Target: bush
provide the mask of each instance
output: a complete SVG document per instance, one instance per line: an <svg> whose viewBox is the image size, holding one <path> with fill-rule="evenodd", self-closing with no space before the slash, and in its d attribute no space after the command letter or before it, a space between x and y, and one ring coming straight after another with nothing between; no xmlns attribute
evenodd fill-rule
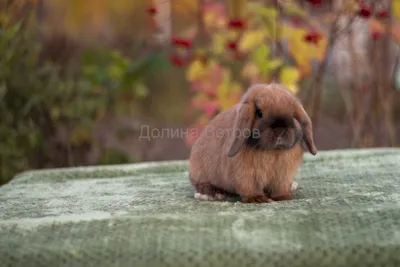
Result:
<svg viewBox="0 0 400 267"><path fill-rule="evenodd" d="M4 183L11 179L16 172L27 169L40 159L52 158L52 155L46 155L45 148L56 130L57 123L69 121L78 121L93 116L96 109L96 104L90 105L80 105L79 101L87 97L91 98L92 93L87 85L76 81L71 77L62 79L59 66L41 60L41 44L33 27L33 16L17 21L10 15L3 13L0 31L0 113L1 118L0 137L2 141L0 145L0 183Z"/></svg>
<svg viewBox="0 0 400 267"><path fill-rule="evenodd" d="M95 122L107 113L117 108L124 112L124 103L132 107L132 101L137 101L147 96L147 89L141 80L148 68L154 65L148 63L154 62L154 58L146 58L134 64L128 59L123 58L120 54L112 50L88 51L83 55L82 68L72 71L43 58L43 49L39 35L35 28L35 16L27 16L21 21L12 16L12 12L0 11L0 122L0 184L6 183L18 172L34 168L47 168L80 164L84 164L82 153L95 145L99 146L105 155L99 157L102 163L114 162L122 157L124 163L130 160L121 154L117 159L110 159L110 154L92 139L91 128ZM64 137L60 139L60 131L64 131ZM121 102L124 97L133 100Z"/></svg>

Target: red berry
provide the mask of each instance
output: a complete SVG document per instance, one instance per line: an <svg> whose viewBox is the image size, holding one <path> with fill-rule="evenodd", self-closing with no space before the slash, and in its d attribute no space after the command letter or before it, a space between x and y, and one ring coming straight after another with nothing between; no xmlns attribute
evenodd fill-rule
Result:
<svg viewBox="0 0 400 267"><path fill-rule="evenodd" d="M389 12L386 10L381 10L376 12L376 17L379 19L383 19L389 17Z"/></svg>
<svg viewBox="0 0 400 267"><path fill-rule="evenodd" d="M147 10L147 12L151 15L155 15L157 13L157 9L154 7L149 7Z"/></svg>
<svg viewBox="0 0 400 267"><path fill-rule="evenodd" d="M183 67L185 65L185 61L183 59L176 55L172 55L169 60L170 60L170 62L174 65L178 67Z"/></svg>
<svg viewBox="0 0 400 267"><path fill-rule="evenodd" d="M311 31L309 32L304 36L304 40L309 43L314 43L316 46L322 37L321 34L315 31Z"/></svg>
<svg viewBox="0 0 400 267"><path fill-rule="evenodd" d="M191 45L191 40L185 39L178 37L172 37L172 43L175 45L182 46L186 48L189 48Z"/></svg>
<svg viewBox="0 0 400 267"><path fill-rule="evenodd" d="M381 33L376 31L374 33L373 31L371 35L373 39L374 40L379 40L381 36Z"/></svg>
<svg viewBox="0 0 400 267"><path fill-rule="evenodd" d="M363 4L359 11L358 10L358 15L364 18L369 18L371 16L372 12L372 8L371 6L367 4Z"/></svg>
<svg viewBox="0 0 400 267"><path fill-rule="evenodd" d="M237 50L237 45L236 41L230 41L227 43L227 47L232 50Z"/></svg>
<svg viewBox="0 0 400 267"><path fill-rule="evenodd" d="M307 0L309 3L315 6L322 4L322 0Z"/></svg>
<svg viewBox="0 0 400 267"><path fill-rule="evenodd" d="M231 19L228 24L229 29L230 28L237 29L241 29L243 28L245 24L243 20L239 19Z"/></svg>

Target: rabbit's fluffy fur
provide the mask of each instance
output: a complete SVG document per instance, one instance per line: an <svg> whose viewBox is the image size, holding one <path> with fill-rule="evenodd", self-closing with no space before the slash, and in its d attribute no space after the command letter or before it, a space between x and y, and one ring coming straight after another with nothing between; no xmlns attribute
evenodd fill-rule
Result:
<svg viewBox="0 0 400 267"><path fill-rule="evenodd" d="M312 123L298 99L284 86L280 84L258 84L249 88L239 103L228 110L215 116L205 128L191 149L189 173L191 183L195 189L197 198L208 199L223 199L229 195L239 195L244 203L263 203L282 200L290 200L295 175L302 161L303 153L303 145L311 154L316 155L317 151L313 140Z"/></svg>

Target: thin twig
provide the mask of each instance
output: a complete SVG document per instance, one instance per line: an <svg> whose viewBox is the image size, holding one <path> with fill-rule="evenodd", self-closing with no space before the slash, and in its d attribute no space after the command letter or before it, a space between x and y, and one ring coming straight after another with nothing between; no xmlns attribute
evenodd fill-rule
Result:
<svg viewBox="0 0 400 267"><path fill-rule="evenodd" d="M396 56L395 63L393 69L392 75L391 76L391 80L393 84L392 85L394 89L396 86L396 70L399 68L400 64L400 49L399 49Z"/></svg>
<svg viewBox="0 0 400 267"><path fill-rule="evenodd" d="M344 28L336 33L337 35L338 36L339 36L350 28L354 22L357 17L356 16L352 16L354 17L351 17L346 26L344 26Z"/></svg>

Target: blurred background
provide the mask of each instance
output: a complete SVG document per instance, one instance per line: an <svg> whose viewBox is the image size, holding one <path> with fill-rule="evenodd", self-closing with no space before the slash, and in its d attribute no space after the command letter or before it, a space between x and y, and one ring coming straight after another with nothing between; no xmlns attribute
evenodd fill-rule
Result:
<svg viewBox="0 0 400 267"><path fill-rule="evenodd" d="M196 136L212 117L235 104L246 89L253 83L281 82L298 95L314 123L315 142L319 150L331 149L398 146L400 139L400 0L357 1L353 0L265 0L261 1L229 0L0 0L0 184L6 183L17 173L26 170L46 168L186 159Z"/></svg>

